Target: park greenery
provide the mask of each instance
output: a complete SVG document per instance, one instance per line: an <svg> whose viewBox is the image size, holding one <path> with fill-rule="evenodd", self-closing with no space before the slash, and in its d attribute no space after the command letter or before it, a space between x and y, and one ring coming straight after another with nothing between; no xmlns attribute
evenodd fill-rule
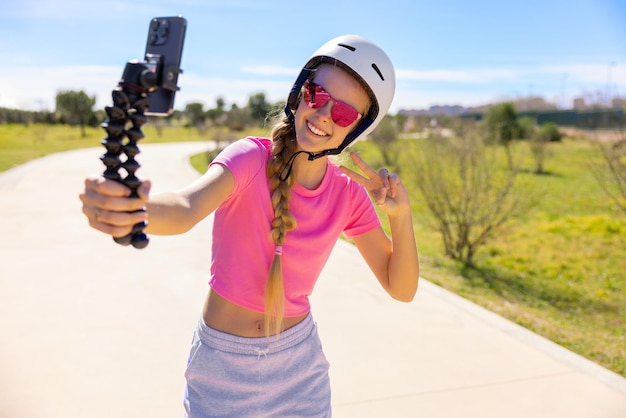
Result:
<svg viewBox="0 0 626 418"><path fill-rule="evenodd" d="M581 130L521 117L511 103L493 105L481 118L388 115L368 139L352 146L373 167L386 167L399 173L412 197L415 235L420 249L423 277L626 377L626 137L621 130ZM96 147L105 135L98 122L105 119L102 111L78 113L91 98L65 92L65 98L58 101L56 112L28 112L0 108L0 172L47 154L84 147ZM246 107L226 106L224 99L218 99L215 108L206 110L202 104L193 102L167 119L152 119L144 128L146 138L141 142L215 141L223 146L245 135L269 135L268 114L276 113L283 104L268 104L261 92L251 97ZM192 157L192 164L202 173L214 154L207 152Z"/></svg>

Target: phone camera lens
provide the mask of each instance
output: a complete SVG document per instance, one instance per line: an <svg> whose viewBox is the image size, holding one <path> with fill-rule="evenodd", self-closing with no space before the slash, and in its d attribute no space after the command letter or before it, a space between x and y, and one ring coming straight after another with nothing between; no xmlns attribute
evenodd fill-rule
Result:
<svg viewBox="0 0 626 418"><path fill-rule="evenodd" d="M166 37L168 34L168 26L166 22L162 22L157 31L159 37Z"/></svg>

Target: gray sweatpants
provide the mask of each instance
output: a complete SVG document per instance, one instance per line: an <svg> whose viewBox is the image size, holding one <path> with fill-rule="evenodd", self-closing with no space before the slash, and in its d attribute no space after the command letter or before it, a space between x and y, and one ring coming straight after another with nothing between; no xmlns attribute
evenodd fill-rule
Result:
<svg viewBox="0 0 626 418"><path fill-rule="evenodd" d="M187 381L184 404L187 418L230 417L237 418L256 417L317 417L331 417L331 397L328 371L329 365L324 355L314 320L310 314L305 320L274 338L246 338L220 332L208 327L201 319L195 331L188 365L185 375Z"/></svg>

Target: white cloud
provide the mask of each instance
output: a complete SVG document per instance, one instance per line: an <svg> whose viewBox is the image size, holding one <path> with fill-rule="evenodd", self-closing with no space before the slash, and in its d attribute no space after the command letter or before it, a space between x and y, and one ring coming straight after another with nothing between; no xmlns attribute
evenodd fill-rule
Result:
<svg viewBox="0 0 626 418"><path fill-rule="evenodd" d="M298 74L300 70L297 68L284 67L278 66L262 65L260 66L246 66L241 68L242 73L254 74L268 76L289 76L295 78Z"/></svg>
<svg viewBox="0 0 626 418"><path fill-rule="evenodd" d="M66 67L42 68L38 67L11 67L4 75L4 79L7 83L0 92L0 106L40 110L53 110L55 105L55 98L58 91L65 90L83 90L90 95L96 95L99 101L109 101L111 92L121 77L121 71L119 67L107 66L70 66Z"/></svg>
<svg viewBox="0 0 626 418"><path fill-rule="evenodd" d="M150 15L154 11L156 4L163 1L156 2L155 0L147 1L134 1L130 2L122 0L113 0L109 1L101 0L62 0L53 2L48 0L24 0L19 2L12 2L11 6L7 12L7 16L27 18L45 18L51 21L68 21L74 19L83 19L90 17L98 17L97 11L105 15L116 15L121 19L128 19L134 16Z"/></svg>
<svg viewBox="0 0 626 418"><path fill-rule="evenodd" d="M397 69L396 73L399 80L421 81L434 81L458 83L469 83L473 84L480 83L487 83L496 80L514 79L520 75L520 71L511 69L487 69L472 69L450 70L446 69L432 70Z"/></svg>
<svg viewBox="0 0 626 418"><path fill-rule="evenodd" d="M564 83L568 97L585 91L604 88L610 80L612 94L626 94L626 64L617 63L613 65L588 65L548 66L526 69L501 68L469 69L448 69L421 71L409 69L398 69L398 85L392 111L402 108L421 108L436 104L451 104L474 105L487 103L504 94L526 89L531 83L535 86L534 93L548 98L560 94L560 82ZM35 110L54 109L56 93L61 90L83 90L90 95L96 95L98 109L110 104L110 96L121 76L123 68L116 66L92 66L79 65L44 68L32 66L9 67L3 74L3 87L0 91L0 106ZM236 103L240 106L245 106L250 95L259 92L265 93L267 101L274 102L284 100L298 71L293 68L276 66L242 67L240 75L218 77L185 71L179 80L181 91L177 94L176 108L184 108L185 104L194 101L204 103L207 107L214 106L216 98L222 96L229 104ZM428 91L415 82L428 82ZM550 87L551 91L538 90Z"/></svg>
<svg viewBox="0 0 626 418"><path fill-rule="evenodd" d="M267 80L266 76L255 79L246 79L205 77L192 73L184 73L179 80L179 85L181 89L177 96L177 107L184 107L185 104L191 102L200 102L213 107L217 98L222 97L226 100L227 104L237 103L238 106L245 106L249 97L253 94L260 92L265 93L267 102L276 102L285 99L288 92L291 87L292 83L291 79L276 81Z"/></svg>
<svg viewBox="0 0 626 418"><path fill-rule="evenodd" d="M500 94L496 91L488 91L486 90L477 92L439 91L434 92L432 91L426 92L414 89L397 89L395 96L390 109L391 113L395 113L399 110L404 109L425 109L435 105L458 105L468 107L478 106L495 102Z"/></svg>
<svg viewBox="0 0 626 418"><path fill-rule="evenodd" d="M592 83L601 84L609 82L623 85L626 84L626 63L619 64L615 63L608 63L604 65L593 64L589 65L584 64L565 66L548 66L540 69L541 72L551 74L559 74L563 75L569 80L584 83Z"/></svg>
<svg viewBox="0 0 626 418"><path fill-rule="evenodd" d="M452 83L481 84L508 81L512 82L525 79L538 79L545 77L566 76L568 80L580 83L600 84L609 82L622 85L626 84L626 64L581 64L554 66L542 66L534 68L486 68L448 69L424 70L400 69L396 70L398 80L415 81L432 81Z"/></svg>

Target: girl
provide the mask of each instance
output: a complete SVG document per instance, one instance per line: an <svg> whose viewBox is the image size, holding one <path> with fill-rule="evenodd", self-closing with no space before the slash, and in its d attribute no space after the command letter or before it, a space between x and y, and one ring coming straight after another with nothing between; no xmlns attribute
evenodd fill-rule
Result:
<svg viewBox="0 0 626 418"><path fill-rule="evenodd" d="M388 111L395 89L395 74L388 56L378 47L362 37L351 35L332 39L313 54L300 73L288 97L284 116L272 131L271 138L244 138L229 146L212 161L206 174L182 190L150 196L148 180L140 187L140 199L129 199L126 186L101 178L88 178L82 195L83 210L92 227L115 237L127 235L134 224L150 218L146 233L161 235L183 234L215 210L213 234L210 288L193 340L186 376L185 410L188 417L327 417L331 415L330 387L327 364L310 311L309 295L340 233L353 241L384 289L396 300L410 302L418 289L419 265L408 195L398 176L382 169L376 173L355 154L350 155L363 174L335 165L327 156L341 153L350 143L372 131ZM389 219L391 239L385 234L367 192Z"/></svg>

